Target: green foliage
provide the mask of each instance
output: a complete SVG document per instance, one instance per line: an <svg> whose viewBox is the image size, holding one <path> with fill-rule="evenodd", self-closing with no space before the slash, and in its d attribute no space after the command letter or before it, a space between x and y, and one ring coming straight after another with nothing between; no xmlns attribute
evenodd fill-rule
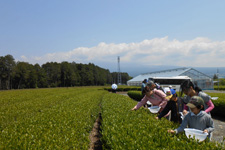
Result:
<svg viewBox="0 0 225 150"><path fill-rule="evenodd" d="M129 97L137 101L141 101L141 100L143 97L141 91L130 91L127 93Z"/></svg>
<svg viewBox="0 0 225 150"><path fill-rule="evenodd" d="M213 116L218 116L225 117L225 110L224 112L225 108L225 93L206 93L212 97L220 97L216 100L212 100L213 103L215 107L212 111L213 112L211 112Z"/></svg>
<svg viewBox="0 0 225 150"><path fill-rule="evenodd" d="M219 83L219 86L225 86L225 79L223 78L219 78L221 79L215 79L215 81L220 81L216 83L214 83L214 86L218 86Z"/></svg>
<svg viewBox="0 0 225 150"><path fill-rule="evenodd" d="M0 57L0 89L10 89L10 82L12 79L13 75L13 71L16 64L15 63L14 58L10 55L6 55L5 57L1 56Z"/></svg>
<svg viewBox="0 0 225 150"><path fill-rule="evenodd" d="M58 89L45 89L27 90L5 91L1 91L0 104L0 149L88 149L90 141L88 137L95 121L98 116L100 109L99 105L101 102L102 97L106 92L102 90L98 90L97 88L62 88Z"/></svg>
<svg viewBox="0 0 225 150"><path fill-rule="evenodd" d="M212 115L221 116L221 117L225 117L225 94L223 93L206 93L212 97L219 97L219 99L217 100L212 100L213 103L215 107L212 111L212 113L211 111ZM143 98L140 91L130 91L127 93L129 97L137 101L141 101L142 97Z"/></svg>
<svg viewBox="0 0 225 150"><path fill-rule="evenodd" d="M117 81L114 77L119 74L115 73L111 73L108 69L101 68L91 63L87 64L78 64L74 62L70 63L65 61L61 63L53 62L48 62L40 66L37 64L33 65L26 62L15 62L14 58L10 54L5 56L0 56L0 90L13 89L37 88L56 87L62 87L85 86L93 86L98 85L102 86L108 84L112 84L113 81ZM125 84L130 78L127 73L121 73L122 79L122 83Z"/></svg>
<svg viewBox="0 0 225 150"><path fill-rule="evenodd" d="M188 149L204 149L208 150L215 149L221 149L225 148L218 144L203 142L199 143L194 140L188 140L184 134L175 135L169 134L168 135L167 130L177 128L179 124L174 124L168 121L164 118L160 120L154 120L155 114L151 114L148 109L142 108L136 111L130 111L137 103L128 97L116 94L109 93L97 87L91 87L87 88L63 88L45 89L23 90L0 91L0 149L89 149L89 135L95 121L101 110L102 124L101 128L102 134L103 149Z"/></svg>
<svg viewBox="0 0 225 150"><path fill-rule="evenodd" d="M225 86L221 86L221 84L219 87L215 85L214 86L214 90L221 90L225 91Z"/></svg>
<svg viewBox="0 0 225 150"><path fill-rule="evenodd" d="M199 150L206 149L210 150L215 149L222 149L221 145L216 146L216 144L207 142L203 142L199 143L194 140L188 140L184 134L174 135L167 133L167 129L173 129L179 126L165 119L157 120L154 118L156 115L150 113L148 109L144 109L142 108L136 111L130 111L137 102L133 101L128 97L109 93L103 97L102 104L102 135L103 149L169 149L192 149Z"/></svg>
<svg viewBox="0 0 225 150"><path fill-rule="evenodd" d="M123 86L119 85L117 89L118 92L125 92L134 90L137 91L141 91L141 88L140 87L132 86L125 86L121 85ZM104 90L106 90L110 92L112 91L112 88L110 87L105 87Z"/></svg>
<svg viewBox="0 0 225 150"><path fill-rule="evenodd" d="M127 81L131 79L132 77L129 76L128 73L122 72L120 73L121 75L122 84L127 84ZM112 75L113 82L117 83L118 79L118 72L113 72L111 73Z"/></svg>

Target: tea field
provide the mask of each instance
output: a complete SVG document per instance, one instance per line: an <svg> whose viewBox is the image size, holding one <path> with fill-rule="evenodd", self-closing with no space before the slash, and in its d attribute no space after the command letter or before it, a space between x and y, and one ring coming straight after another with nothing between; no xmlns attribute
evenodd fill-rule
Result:
<svg viewBox="0 0 225 150"><path fill-rule="evenodd" d="M58 89L48 89L26 90L2 91L0 93L0 143L0 149L88 149L89 145L89 138L88 140L89 133L92 129L93 124L97 117L100 109L99 105L101 101L102 97L105 93L105 91L99 91L94 88L60 88Z"/></svg>
<svg viewBox="0 0 225 150"><path fill-rule="evenodd" d="M79 88L65 88L18 90L6 91L0 91L0 149L6 150L11 149L15 150L20 149L89 149L90 140L89 139L89 135L93 127L94 122L99 116L99 112L101 112L102 119L101 126L101 134L102 148L105 149L192 149L224 149L224 145L219 143L205 142L198 143L194 140L188 140L184 134L174 135L168 134L166 130L178 127L178 124L174 124L164 119L158 121L154 119L155 115L150 113L147 109L142 108L137 111L131 111L131 109L137 102L125 96L111 93L98 87L81 87Z"/></svg>

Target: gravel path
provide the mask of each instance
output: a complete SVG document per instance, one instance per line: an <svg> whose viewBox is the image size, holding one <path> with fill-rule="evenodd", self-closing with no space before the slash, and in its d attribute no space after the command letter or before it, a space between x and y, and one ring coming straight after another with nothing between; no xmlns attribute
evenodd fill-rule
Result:
<svg viewBox="0 0 225 150"><path fill-rule="evenodd" d="M221 119L223 118L217 118L213 117L214 125L215 131L214 129L212 140L214 141L223 142L225 145L225 141L222 139L225 139L225 121L223 120Z"/></svg>

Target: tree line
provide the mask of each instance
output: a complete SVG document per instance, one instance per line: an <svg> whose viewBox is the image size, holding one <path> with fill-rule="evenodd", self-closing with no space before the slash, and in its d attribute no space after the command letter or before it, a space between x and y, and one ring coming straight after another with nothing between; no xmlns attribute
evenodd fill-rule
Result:
<svg viewBox="0 0 225 150"><path fill-rule="evenodd" d="M54 62L48 62L40 66L39 64L32 65L27 62L16 62L12 55L7 55L5 56L0 56L0 90L16 89L33 88L63 87L84 86L93 86L106 85L114 83L117 83L118 77L118 73L114 72L110 73L111 72L107 69L102 68L91 63L87 64L83 64L74 62L70 63L66 61L60 63ZM126 84L126 83L131 77L126 73L121 73L122 84Z"/></svg>

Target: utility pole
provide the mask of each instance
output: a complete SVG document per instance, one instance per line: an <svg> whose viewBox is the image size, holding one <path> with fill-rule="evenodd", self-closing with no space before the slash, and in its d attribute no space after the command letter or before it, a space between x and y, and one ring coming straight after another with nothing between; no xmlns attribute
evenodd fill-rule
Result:
<svg viewBox="0 0 225 150"><path fill-rule="evenodd" d="M118 56L118 85L122 84L121 78L120 65L120 56Z"/></svg>
<svg viewBox="0 0 225 150"><path fill-rule="evenodd" d="M219 89L219 69L217 69L217 73L218 83L218 91Z"/></svg>

